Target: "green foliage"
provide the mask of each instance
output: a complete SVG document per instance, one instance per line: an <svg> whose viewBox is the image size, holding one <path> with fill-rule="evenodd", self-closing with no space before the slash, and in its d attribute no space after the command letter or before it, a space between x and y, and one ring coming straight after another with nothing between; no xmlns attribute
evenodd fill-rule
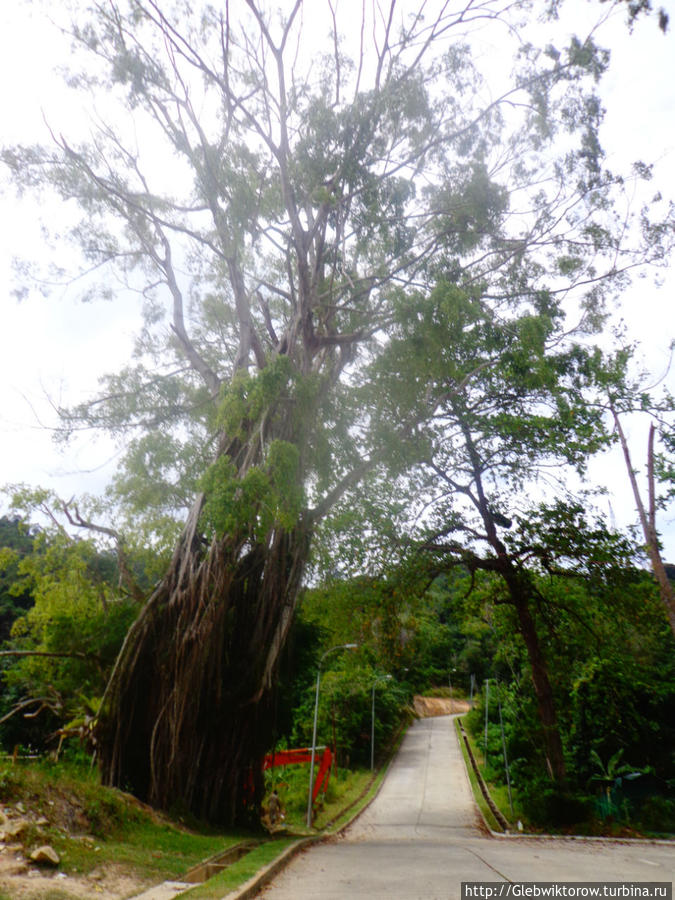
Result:
<svg viewBox="0 0 675 900"><path fill-rule="evenodd" d="M288 356L278 356L271 361L254 376L245 370L237 372L230 383L222 390L218 415L218 422L228 436L244 440L254 428L259 427L262 419L279 413L281 409L287 413L292 401L297 400L302 382Z"/></svg>
<svg viewBox="0 0 675 900"><path fill-rule="evenodd" d="M203 524L221 538L225 535L247 535L261 542L271 529L277 526L290 530L296 525L305 502L299 441L304 428L303 423L316 400L317 380L312 377L300 377L289 358L280 355L254 376L242 370L222 392L218 415L218 423L230 440L259 446L255 457L260 462L239 467L229 456L222 455L208 468L198 484L206 496L203 512ZM267 438L269 434L295 434L294 442L280 437Z"/></svg>
<svg viewBox="0 0 675 900"><path fill-rule="evenodd" d="M6 640L9 636L12 625L17 618L26 612L33 602L32 594L28 585L21 583L18 570L22 559L32 552L34 536L22 523L20 519L3 516L0 519L0 641Z"/></svg>
<svg viewBox="0 0 675 900"><path fill-rule="evenodd" d="M507 617L499 616L495 608L489 615L499 653L493 656L493 672L501 681L499 688L491 683L486 776L500 785L505 783L497 700L501 698L511 779L516 798L518 815L534 827L575 828L591 832L604 829L603 818L619 819L641 829L649 821L651 830L659 830L649 816L651 798L661 797L653 807L665 810L660 830L667 831L670 821L668 812L675 766L671 709L674 701L675 677L672 635L661 617L656 589L645 573L624 569L623 576L603 581L585 573L568 573L538 579L537 586L541 596L538 624L542 641L547 640L547 657L559 712L569 780L565 786L552 786L542 755L540 730L532 684L527 676L529 664L521 642L515 638ZM485 711L483 693L466 721L482 749ZM648 809L643 823L641 809ZM482 607L483 618L490 609Z"/></svg>
<svg viewBox="0 0 675 900"><path fill-rule="evenodd" d="M329 746L337 751L338 766L349 768L370 766L371 709L372 685L380 673L346 659L328 665L322 669L317 737L318 744ZM378 758L385 743L402 719L402 707L406 699L405 690L391 682L380 681L376 689L376 751ZM301 704L295 711L293 732L290 738L291 746L311 746L315 697L314 685L308 688Z"/></svg>
<svg viewBox="0 0 675 900"><path fill-rule="evenodd" d="M16 617L3 649L17 653L5 656L2 662L3 694L0 710L7 717L15 707L26 713L41 714L38 720L17 715L8 718L0 727L2 740L10 749L17 743L42 748L57 728L95 717L97 703L128 628L138 612L139 600L120 591L117 556L89 539L72 539L53 519L52 527L32 531L29 553L4 555L4 576L11 579L9 590L16 595L31 598L31 606ZM14 507L38 505L46 509L48 502L59 508L58 499L40 491L15 493Z"/></svg>
<svg viewBox="0 0 675 900"><path fill-rule="evenodd" d="M663 835L670 835L675 834L675 799L657 795L651 795L644 800L639 809L638 816L638 826L643 831Z"/></svg>
<svg viewBox="0 0 675 900"><path fill-rule="evenodd" d="M386 578L363 578L330 582L319 588L307 591L302 600L300 615L303 620L321 625L325 635L324 642L326 648L343 643L357 642L360 648L359 659L375 668L382 667L389 671L399 674L411 663L414 652L412 644L416 619L416 595L408 593L405 586Z"/></svg>
<svg viewBox="0 0 675 900"><path fill-rule="evenodd" d="M411 658L413 636L410 611L404 608L396 612L398 600L385 583L374 583L364 580L337 582L306 592L290 637L290 656L282 666L281 693L293 709L289 717L279 719L278 738L289 746L311 746L315 696L316 674L319 661L325 651L345 643L358 643L358 650L330 653L322 664L318 728L318 743L337 747L339 766L370 765L370 753L372 689L376 683L376 724L375 745L378 756L404 717L410 700L410 680L406 664ZM302 667L286 668L291 660L302 660ZM390 674L392 679L381 677Z"/></svg>
<svg viewBox="0 0 675 900"><path fill-rule="evenodd" d="M587 517L582 504L549 501L532 510L522 499L554 469L584 473L590 457L613 441L604 421L604 395L625 385L625 353L607 361L585 338L601 328L608 303L636 267L664 261L673 243L673 213L629 212L634 186L607 170L599 137L603 111L595 87L608 65L608 51L574 36L558 47L529 45L513 17L522 4L486 7L485 17L503 20L517 39L513 80L486 90L465 34L464 14L442 5L438 20L415 15L382 33L373 21L374 45L385 48L374 65L344 58L337 23L331 53L318 53L294 12L285 22L252 2L224 24L209 6L165 11L140 1L92 6L73 26L73 87L106 91L107 122L94 121L83 144L53 131L54 146L5 148L1 156L20 190L51 191L82 212L71 233L87 273L100 272L104 297L130 287L144 297L144 321L132 364L103 380L99 395L63 414L64 437L82 425L104 428L127 447L108 500L135 534L128 546L150 545L164 561L186 512L204 493L199 532L188 542L192 572L235 570L247 541L264 554L276 530L311 529L335 505L314 560L321 575L362 575L309 592L303 605L305 633L322 637L316 654L338 642L358 640L360 665L336 658L325 671L321 724L355 757L364 757L369 688L386 671L424 688L458 668L461 678L511 671L510 738L517 749L515 772L542 771L541 732L528 679L550 666L569 756L581 774L586 749L616 753L618 741L640 749L661 708L640 716L637 702L663 651L663 636L642 631L623 652L621 629L608 619L609 592L645 591L627 572L632 549ZM137 604L117 589L111 554L60 529L1 555L13 595L33 603L12 625L14 648L55 656L28 656L10 664L4 677L10 690L44 701L61 721L74 720L99 695ZM615 689L630 715L589 738L578 697L596 702L619 660ZM295 598L280 565L259 620L275 642ZM306 671L285 686L283 726L291 734L288 707L296 702L295 735L306 738L312 698ZM382 729L392 731L407 695L393 680L378 687ZM117 735L142 735L130 755L133 768L168 707L161 698L156 720L135 731L118 709ZM167 578L167 602L188 611L203 587L197 575L192 583ZM260 640L250 671L274 671L273 647ZM424 550L422 564L394 577L393 570L415 544ZM529 644L510 604L535 619ZM161 571L149 555L134 562L148 577ZM224 659L223 633L213 630L213 659ZM535 668L532 649L550 645L550 659ZM591 655L586 634L611 640ZM307 548L299 544L292 570L302 572ZM176 740L191 729L169 728L172 760ZM470 574L469 585L447 575L459 567ZM267 685L250 683L248 696L264 696ZM649 167L636 166L632 177L648 180ZM671 469L663 458L657 468L665 480Z"/></svg>
<svg viewBox="0 0 675 900"><path fill-rule="evenodd" d="M17 792L20 785L21 781L17 774L15 767L5 764L0 770L0 796L4 802L12 801L17 796Z"/></svg>
<svg viewBox="0 0 675 900"><path fill-rule="evenodd" d="M265 468L253 466L242 476L238 474L232 462L226 457L221 457L208 469L201 482L201 486L206 496L203 511L203 522L220 537L248 534L261 542L273 527L278 526L290 531L296 524L302 507L303 492L299 480L299 454L296 446L286 441L275 440L268 446Z"/></svg>
<svg viewBox="0 0 675 900"><path fill-rule="evenodd" d="M469 597L470 581L464 573L457 571L437 577L417 601L416 628L413 643L412 669L408 676L414 683L418 692L425 693L425 686L443 687L446 692L449 684L468 696L472 674L479 685L492 673L498 654L494 630L480 615L479 590Z"/></svg>
<svg viewBox="0 0 675 900"><path fill-rule="evenodd" d="M419 411L484 365L513 369L534 387L552 381L550 349L564 325L561 296L571 296L598 323L604 302L631 268L665 254L669 240L669 222L655 222L643 244L628 246L621 200L627 185L604 168L598 134L603 113L594 86L607 65L607 53L590 40L541 47L519 40L508 88L485 107L479 62L465 41L461 16L443 9L437 31L422 17L402 18L382 40L392 58L373 67L317 46L297 17L264 32L267 4L243 9L224 43L217 18L206 5L195 13L200 25L176 7L164 17L142 3L93 9L65 28L74 38L70 86L105 91L115 128L92 123L87 141L59 138L53 147L6 147L1 155L19 190L51 191L79 205L82 215L69 236L80 247L86 271L101 271L104 295L114 296L118 277L144 296L144 323L131 364L102 380L100 396L63 412L65 436L83 424L108 430L127 447L110 496L151 542L167 548L217 451L221 433L265 455L267 441L278 437L299 447L301 489L316 504L363 460L388 457L390 470L400 473L433 450L434 433L414 427ZM595 420L583 405L571 403L557 415L504 409L494 426L511 435L514 455L528 442L558 442L579 465L583 453L567 421L586 422L585 447ZM244 454L242 500L237 509L210 517L217 532L249 511L249 532L257 533L264 485L252 466L269 475L257 454ZM383 349L405 396L380 408L378 398L388 396L386 377L374 381L361 362L376 361ZM266 70L275 54L254 54L249 35L256 33L263 44L287 26L280 62L286 75ZM490 5L485 18L505 19L515 35L520 3L505 11ZM421 308L431 296L439 314L423 313L415 335L405 307ZM425 399L425 389L445 365L445 383ZM352 21L336 22L335 48ZM280 507L291 522L298 497ZM194 69L195 60L218 59L220 63ZM306 53L289 54L294 43Z"/></svg>

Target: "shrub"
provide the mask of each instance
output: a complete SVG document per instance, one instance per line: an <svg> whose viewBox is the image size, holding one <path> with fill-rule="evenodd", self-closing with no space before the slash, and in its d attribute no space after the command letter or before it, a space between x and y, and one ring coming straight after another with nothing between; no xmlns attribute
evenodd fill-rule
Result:
<svg viewBox="0 0 675 900"><path fill-rule="evenodd" d="M592 803L591 798L558 788L553 785L544 785L540 783L528 785L526 790L520 794L520 803L526 817L535 825L541 827L560 827L567 828L571 826L589 822L592 817Z"/></svg>
<svg viewBox="0 0 675 900"><path fill-rule="evenodd" d="M639 827L643 830L660 833L675 833L675 799L656 795L645 799L642 804L637 819Z"/></svg>

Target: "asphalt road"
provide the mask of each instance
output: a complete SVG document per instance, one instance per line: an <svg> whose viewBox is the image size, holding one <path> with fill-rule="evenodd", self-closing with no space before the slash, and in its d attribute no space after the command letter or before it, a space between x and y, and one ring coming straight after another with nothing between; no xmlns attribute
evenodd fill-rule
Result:
<svg viewBox="0 0 675 900"><path fill-rule="evenodd" d="M296 857L260 895L266 900L453 900L461 895L461 881L502 882L541 881L610 882L670 882L675 874L675 846L671 844L491 837L481 829L451 717L417 720L406 736L377 799L341 837L313 847Z"/></svg>

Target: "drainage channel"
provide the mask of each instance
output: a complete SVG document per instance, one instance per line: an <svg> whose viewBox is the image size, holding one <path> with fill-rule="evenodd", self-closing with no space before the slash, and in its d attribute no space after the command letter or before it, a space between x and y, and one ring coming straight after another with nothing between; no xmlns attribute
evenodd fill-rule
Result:
<svg viewBox="0 0 675 900"><path fill-rule="evenodd" d="M183 880L190 884L203 883L240 859L259 845L258 841L248 841L237 844L197 865L187 872Z"/></svg>
<svg viewBox="0 0 675 900"><path fill-rule="evenodd" d="M150 888L141 894L137 895L133 900L171 900L196 885L204 882L221 872L244 856L259 845L259 841L247 841L234 845L202 862L188 871L181 881L167 881Z"/></svg>

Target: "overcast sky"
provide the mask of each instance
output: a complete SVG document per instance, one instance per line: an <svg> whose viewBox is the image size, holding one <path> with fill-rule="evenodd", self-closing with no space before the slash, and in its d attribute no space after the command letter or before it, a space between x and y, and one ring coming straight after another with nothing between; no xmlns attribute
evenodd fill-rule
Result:
<svg viewBox="0 0 675 900"><path fill-rule="evenodd" d="M65 496L102 490L115 467L114 449L107 439L86 433L64 450L54 445L51 436L56 419L51 403L67 400L70 404L91 394L99 374L118 368L128 357L140 314L132 297L111 303L82 305L66 289L44 299L36 290L19 303L11 296L11 257L39 258L43 245L40 216L60 214L45 210L36 198L17 201L5 192L0 219L0 362L2 455L0 462L0 483L24 482L53 488ZM636 158L655 164L654 188L675 199L675 2L664 0L674 22L668 35L661 34L654 18L641 21L630 35L620 15L604 28L598 41L612 50L612 62L601 93L608 111L602 137L611 169L625 171ZM0 3L0 143L47 139L44 117L65 132L78 122L78 108L66 99L54 68L68 54L66 45L33 3ZM660 288L646 278L625 295L622 310L630 335L641 342L644 362L654 374L662 372L668 362L668 344L675 335L675 276L668 271ZM620 455L606 454L591 470L593 477L611 490L612 512L619 527L635 521L635 512ZM645 457L647 422L629 422L629 431L636 464ZM584 0L567 0L575 24L607 8ZM675 562L675 510L660 520L666 543L666 558Z"/></svg>

